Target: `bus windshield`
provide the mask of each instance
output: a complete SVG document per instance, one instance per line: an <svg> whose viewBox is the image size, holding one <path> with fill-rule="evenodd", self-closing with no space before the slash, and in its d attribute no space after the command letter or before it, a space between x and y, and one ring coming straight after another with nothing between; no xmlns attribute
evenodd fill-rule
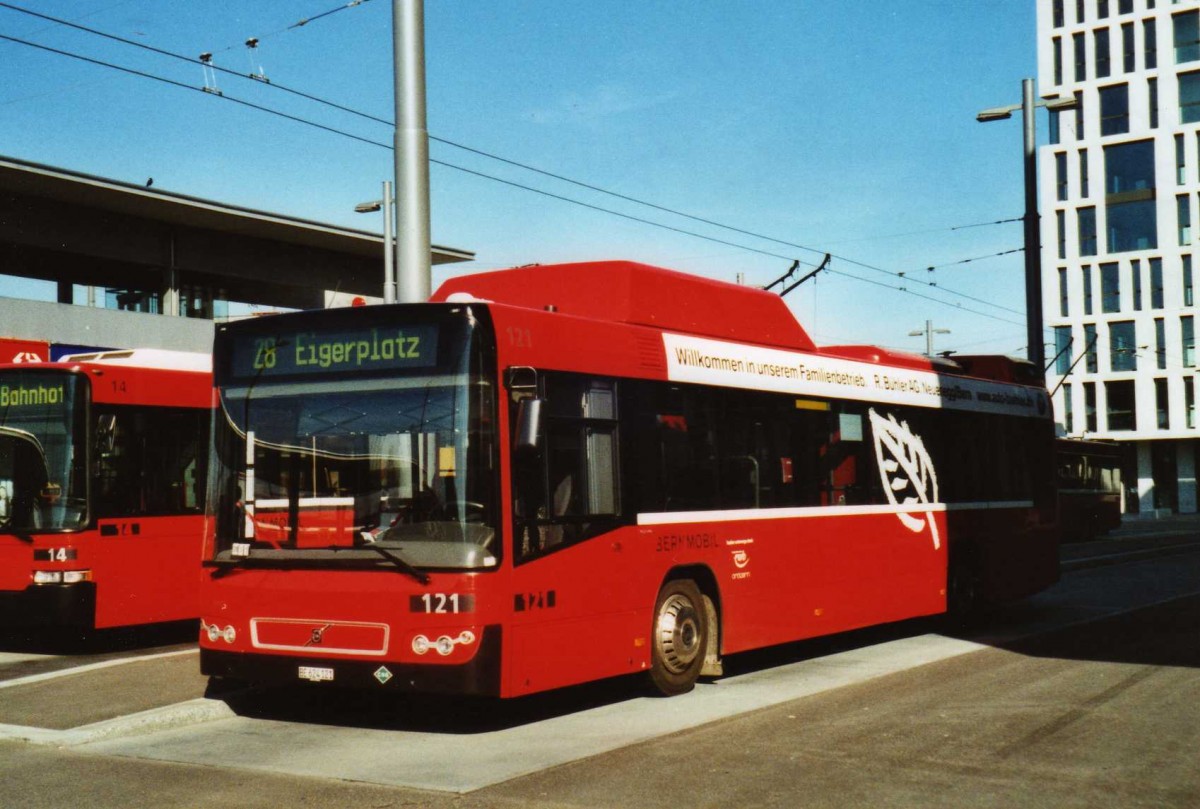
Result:
<svg viewBox="0 0 1200 809"><path fill-rule="evenodd" d="M79 530L88 522L85 437L86 381L70 372L38 370L0 370L0 532L23 534L46 531Z"/></svg>
<svg viewBox="0 0 1200 809"><path fill-rule="evenodd" d="M231 327L217 341L219 402L215 435L217 458L212 468L217 560L294 561L318 564L363 563L431 568L472 569L497 565L493 400L490 381L481 372L475 322L461 316L441 322L378 323L348 327L345 313L311 313L256 322L242 331ZM379 316L357 311L360 321Z"/></svg>

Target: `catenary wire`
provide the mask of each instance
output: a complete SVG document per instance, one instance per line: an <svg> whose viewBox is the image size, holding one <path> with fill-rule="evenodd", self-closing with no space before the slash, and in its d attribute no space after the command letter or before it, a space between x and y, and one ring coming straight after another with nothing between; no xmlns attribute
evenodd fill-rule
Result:
<svg viewBox="0 0 1200 809"><path fill-rule="evenodd" d="M591 184L461 143L430 134L428 139L438 143L582 188L703 224L782 245L822 255L828 251L804 245L719 222ZM1 7L73 28L88 33L195 65L204 65L199 59L189 57L28 9L6 2L0 2ZM394 122L278 83L266 82L271 88L380 124L394 127ZM976 223L920 232L942 232L1022 221L1020 217L990 222ZM261 81L253 76L208 62L207 66L219 72L243 79ZM894 275L899 274L862 264L863 268ZM355 5L351 3L325 13L330 14ZM852 261L846 257L834 254L835 258L845 261Z"/></svg>
<svg viewBox="0 0 1200 809"><path fill-rule="evenodd" d="M154 80L176 87L208 94L227 101L364 143L391 150L391 145L264 106L223 94L208 92L203 88L79 54L0 33L1 39L143 78ZM688 236L782 260L794 260L793 256L784 255L679 228L577 200L460 166L446 161L430 158L430 163L603 213ZM952 302L845 273L834 273L903 293L1007 323L1012 321L986 313L968 309ZM901 274L841 256L833 255L839 260L902 280ZM1020 314L1014 310L943 287L934 287L942 291L1000 309ZM815 253L816 249L768 237L761 237ZM0 7L13 7L9 4L0 2Z"/></svg>

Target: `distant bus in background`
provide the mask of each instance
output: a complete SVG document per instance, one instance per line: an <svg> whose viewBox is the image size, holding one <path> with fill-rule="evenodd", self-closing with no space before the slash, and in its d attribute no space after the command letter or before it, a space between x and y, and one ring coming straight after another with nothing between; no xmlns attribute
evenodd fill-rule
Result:
<svg viewBox="0 0 1200 809"><path fill-rule="evenodd" d="M1121 447L1110 443L1060 438L1056 440L1055 448L1060 514L1064 540L1083 541L1103 534L1119 526L1121 522Z"/></svg>
<svg viewBox="0 0 1200 809"><path fill-rule="evenodd" d="M156 350L137 350L75 355L58 362L0 364L0 628L58 628L85 633L97 629L197 618L198 561L202 541L206 467L211 411L211 361L208 355Z"/></svg>

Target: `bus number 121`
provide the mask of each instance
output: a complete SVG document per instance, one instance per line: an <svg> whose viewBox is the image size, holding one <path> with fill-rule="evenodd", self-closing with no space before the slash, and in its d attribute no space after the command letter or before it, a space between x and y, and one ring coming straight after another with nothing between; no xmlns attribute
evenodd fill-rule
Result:
<svg viewBox="0 0 1200 809"><path fill-rule="evenodd" d="M410 600L410 609L414 612L433 614L454 614L473 611L473 596L467 595L436 593L426 593L418 596L412 596Z"/></svg>

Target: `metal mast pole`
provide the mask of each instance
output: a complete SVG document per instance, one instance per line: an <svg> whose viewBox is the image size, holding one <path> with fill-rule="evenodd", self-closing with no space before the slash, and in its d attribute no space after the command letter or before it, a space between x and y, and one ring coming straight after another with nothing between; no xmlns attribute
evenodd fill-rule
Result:
<svg viewBox="0 0 1200 809"><path fill-rule="evenodd" d="M431 294L431 272L428 136L426 125L423 0L393 0L394 68L396 127L394 136L396 199L398 211L397 235L395 252L399 302L425 302Z"/></svg>
<svg viewBox="0 0 1200 809"><path fill-rule="evenodd" d="M1045 367L1045 359L1043 339L1043 326L1040 229L1037 194L1034 85L1032 77L1022 81L1022 116L1024 132L1024 173L1025 195L1024 235L1026 301L1027 315L1027 357L1040 373Z"/></svg>
<svg viewBox="0 0 1200 809"><path fill-rule="evenodd" d="M395 253L393 227L395 222L394 205L394 200L391 181L382 181L382 208L384 219L384 267L385 271L383 295L385 303L397 303L396 275L395 270Z"/></svg>

